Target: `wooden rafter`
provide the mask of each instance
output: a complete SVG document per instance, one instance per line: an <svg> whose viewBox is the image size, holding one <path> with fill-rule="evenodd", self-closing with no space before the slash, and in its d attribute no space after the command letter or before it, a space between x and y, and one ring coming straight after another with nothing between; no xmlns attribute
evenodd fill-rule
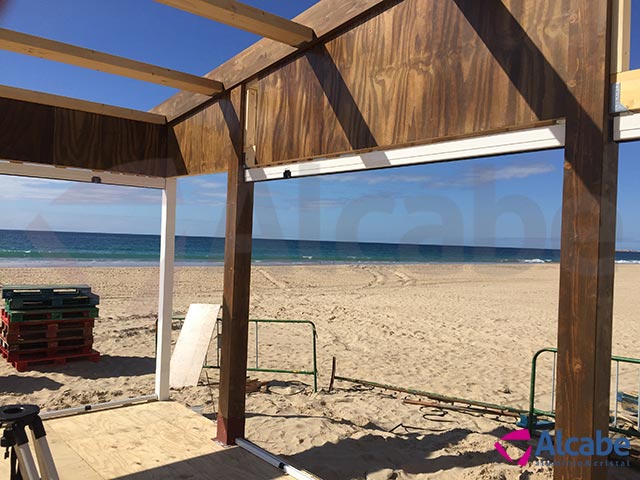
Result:
<svg viewBox="0 0 640 480"><path fill-rule="evenodd" d="M35 91L0 85L0 97L44 105L63 108L125 119L138 121L155 124L166 124L167 120L165 116L142 111L119 107L93 102L82 100Z"/></svg>
<svg viewBox="0 0 640 480"><path fill-rule="evenodd" d="M206 78L214 78L224 83L226 89L231 89L272 66L286 57L296 52L296 48L269 39L263 38L233 58L206 74ZM311 27L319 39L347 28L350 23L374 9L383 7L386 0L321 0L292 20ZM180 92L153 108L151 112L167 115L169 122L196 109L209 99L190 92ZM301 56L307 47L302 47L297 51Z"/></svg>
<svg viewBox="0 0 640 480"><path fill-rule="evenodd" d="M155 0L161 3L179 9L265 37L295 47L314 40L314 31L306 26L234 0Z"/></svg>
<svg viewBox="0 0 640 480"><path fill-rule="evenodd" d="M222 83L214 80L145 63L60 42L6 29L0 29L0 49L91 69L167 86L205 95L211 96L222 91L224 87Z"/></svg>

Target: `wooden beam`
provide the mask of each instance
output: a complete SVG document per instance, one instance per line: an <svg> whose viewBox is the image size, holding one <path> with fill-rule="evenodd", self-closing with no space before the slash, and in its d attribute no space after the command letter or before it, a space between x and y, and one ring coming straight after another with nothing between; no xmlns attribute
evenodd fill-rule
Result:
<svg viewBox="0 0 640 480"><path fill-rule="evenodd" d="M617 73L612 76L614 85L614 88L619 88L619 95L618 102L623 109L627 111L636 111L640 110L640 69Z"/></svg>
<svg viewBox="0 0 640 480"><path fill-rule="evenodd" d="M612 48L614 49L611 59L612 63L611 72L616 73L625 71L630 69L630 51L631 19L631 0L613 0Z"/></svg>
<svg viewBox="0 0 640 480"><path fill-rule="evenodd" d="M262 39L230 60L205 75L208 78L213 78L223 82L226 88L230 89L251 78L292 54L296 52L296 48L270 39ZM314 30L318 38L330 35L346 27L355 19L378 7L383 6L389 0L321 0L292 20L296 22L306 25ZM151 110L151 112L165 115L171 121L197 108L209 100L208 97L189 92L180 92ZM301 53L306 49L300 48Z"/></svg>
<svg viewBox="0 0 640 480"><path fill-rule="evenodd" d="M155 0L158 2L179 9L265 37L291 46L296 47L313 40L315 36L314 31L310 28L295 22L234 0Z"/></svg>
<svg viewBox="0 0 640 480"><path fill-rule="evenodd" d="M247 356L252 236L254 186L244 180L244 107L245 93L244 89L236 89L232 94L231 102L234 106L233 111L225 114L236 154L229 161L227 198L225 251L221 361L217 426L217 440L228 445L234 444L236 439L244 436Z"/></svg>
<svg viewBox="0 0 640 480"><path fill-rule="evenodd" d="M608 436L612 334L612 326L618 161L618 146L613 142L612 121L609 115L612 26L612 0L572 0L568 45L573 67L567 80L572 98L567 103L567 118L562 218L558 341L558 384L556 406L556 433L562 431L562 438ZM607 468L595 465L607 458L579 456L566 456L566 450L563 455L555 455L555 480L604 480L607 476Z"/></svg>
<svg viewBox="0 0 640 480"><path fill-rule="evenodd" d="M142 111L124 108L93 102L61 96L46 93L0 85L0 97L56 107L58 107L103 115L161 125L166 124L167 120L165 116Z"/></svg>
<svg viewBox="0 0 640 480"><path fill-rule="evenodd" d="M223 85L218 81L149 64L56 41L6 29L0 28L0 49L105 72L201 94L211 96L223 90Z"/></svg>
<svg viewBox="0 0 640 480"><path fill-rule="evenodd" d="M256 164L256 139L258 106L257 95L257 89L249 85L246 89L246 109L244 142L245 164L246 167L254 167Z"/></svg>
<svg viewBox="0 0 640 480"><path fill-rule="evenodd" d="M168 154L168 126L47 105L0 97L0 159L19 161L29 163L159 177L166 177Z"/></svg>

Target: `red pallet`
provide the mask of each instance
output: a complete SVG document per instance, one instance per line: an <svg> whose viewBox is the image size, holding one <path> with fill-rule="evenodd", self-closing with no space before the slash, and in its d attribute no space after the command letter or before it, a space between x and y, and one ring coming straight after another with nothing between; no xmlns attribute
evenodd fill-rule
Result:
<svg viewBox="0 0 640 480"><path fill-rule="evenodd" d="M58 329L52 328L39 331L11 332L4 328L4 325L0 323L0 335L8 344L29 343L33 343L52 340L63 340L77 338L87 338L92 336L93 332L93 327L66 329Z"/></svg>
<svg viewBox="0 0 640 480"><path fill-rule="evenodd" d="M85 347L91 347L93 343L93 337L66 338L62 339L44 339L44 341L18 342L9 342L7 339L0 336L0 347L10 353L23 353L46 352L53 354L57 353L63 350L78 349Z"/></svg>
<svg viewBox="0 0 640 480"><path fill-rule="evenodd" d="M4 315L0 316L1 321L0 324L6 326L8 332L21 332L42 330L52 328L57 330L62 329L68 329L84 327L93 327L96 319L87 317L83 318L71 319L61 321L59 320L43 320L23 322L10 322L8 318Z"/></svg>
<svg viewBox="0 0 640 480"><path fill-rule="evenodd" d="M72 361L87 361L98 362L100 358L100 353L91 349L87 352L61 354L57 355L36 357L28 359L10 359L8 354L0 347L0 354L20 372L24 372L37 365L62 365Z"/></svg>

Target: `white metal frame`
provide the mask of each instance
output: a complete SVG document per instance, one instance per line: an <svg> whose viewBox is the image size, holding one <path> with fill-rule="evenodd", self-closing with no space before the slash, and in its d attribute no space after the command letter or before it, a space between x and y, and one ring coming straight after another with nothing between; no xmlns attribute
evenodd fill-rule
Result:
<svg viewBox="0 0 640 480"><path fill-rule="evenodd" d="M614 119L614 139L617 141L623 141L640 140L640 113L636 113L634 114L628 114L619 116Z"/></svg>
<svg viewBox="0 0 640 480"><path fill-rule="evenodd" d="M165 188L166 178L141 176L108 172L98 172L89 170L74 168L64 168L47 165L24 163L5 160L0 160L0 174L7 175L56 180L62 180L104 184L157 189L161 189Z"/></svg>
<svg viewBox="0 0 640 480"><path fill-rule="evenodd" d="M161 242L159 291L159 304L157 330L156 365L155 392L159 400L169 400L170 365L171 353L171 340L172 308L175 242L176 204L176 178L168 178L163 192L162 201Z"/></svg>
<svg viewBox="0 0 640 480"><path fill-rule="evenodd" d="M173 292L173 278L175 243L176 201L176 178L149 177L71 168L59 168L51 166L0 160L0 175L18 176L54 180L61 180L158 189L162 189L162 209L159 295L156 355L156 373L154 398L161 400L169 400L169 376L171 349L172 300ZM146 400L150 397L142 397Z"/></svg>
<svg viewBox="0 0 640 480"><path fill-rule="evenodd" d="M458 160L489 156L564 147L565 138L565 125L560 123L554 125L523 130L448 141L384 151L377 151L354 155L347 155L334 158L324 158L295 164L271 166L262 168L252 168L245 170L245 179L249 182L255 182L318 175L395 167L453 160Z"/></svg>

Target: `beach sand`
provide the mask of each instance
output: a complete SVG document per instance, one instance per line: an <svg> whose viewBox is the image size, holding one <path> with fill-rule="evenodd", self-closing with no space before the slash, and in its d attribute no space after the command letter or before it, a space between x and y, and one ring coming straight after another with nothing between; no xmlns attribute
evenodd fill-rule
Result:
<svg viewBox="0 0 640 480"><path fill-rule="evenodd" d="M531 358L536 350L556 345L559 265L390 265L255 266L252 273L251 318L313 320L318 332L319 393L313 393L311 377L254 372L252 378L272 382L268 392L252 393L248 398L247 438L325 479L524 479L551 478L550 468L532 465L524 468L507 464L492 447L498 438L515 428L513 419L451 412L443 416L436 411L402 403L408 395L336 382L334 392L327 393L333 355L337 358L337 375L524 408L528 402ZM153 393L155 320L157 311L158 273L156 268L93 268L0 269L1 284L87 283L101 296L100 317L95 326L95 348L103 354L100 363L80 362L19 373L8 364L0 361L0 404L34 402L46 409L56 409ZM311 329L306 325L260 325L260 367L311 369ZM637 285L640 279L640 266L617 265L614 312L614 354L640 358ZM222 267L180 267L176 269L174 307L176 315L185 314L190 303L222 303ZM173 398L190 406L204 406L204 414L211 415L217 406L217 370L206 370L201 385L172 392ZM538 388L540 407L550 406L552 356L541 357ZM638 389L638 369L622 368L620 385L629 391ZM613 478L640 478L638 474L627 469L612 469ZM253 326L249 341L249 365L255 365ZM174 341L182 322L174 321ZM215 363L215 347L211 347L210 363ZM508 448L513 457L519 456L517 447Z"/></svg>

